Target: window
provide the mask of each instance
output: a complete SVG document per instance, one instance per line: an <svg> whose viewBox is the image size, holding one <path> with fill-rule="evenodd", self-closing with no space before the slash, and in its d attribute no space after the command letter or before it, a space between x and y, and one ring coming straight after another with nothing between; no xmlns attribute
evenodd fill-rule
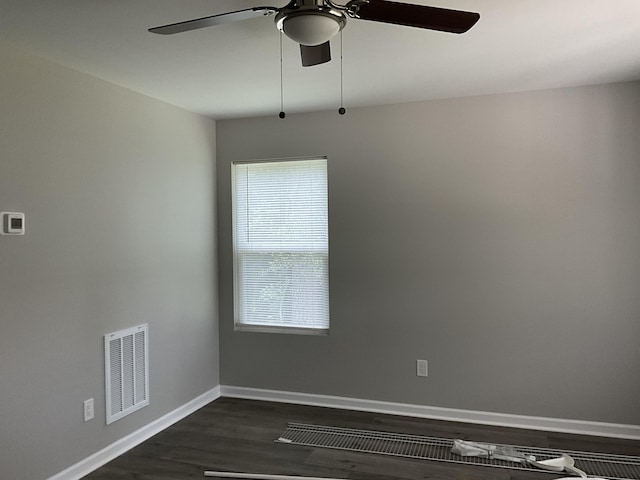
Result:
<svg viewBox="0 0 640 480"><path fill-rule="evenodd" d="M325 333L329 330L327 163L326 158L249 162L235 162L232 167L234 255L234 295L235 325L237 330L294 333Z"/></svg>

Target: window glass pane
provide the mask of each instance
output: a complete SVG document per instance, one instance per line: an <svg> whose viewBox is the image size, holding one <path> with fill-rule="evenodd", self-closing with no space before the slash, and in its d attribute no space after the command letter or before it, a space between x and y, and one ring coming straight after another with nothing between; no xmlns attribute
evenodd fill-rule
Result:
<svg viewBox="0 0 640 480"><path fill-rule="evenodd" d="M239 304L241 318L246 318L248 323L262 325L317 328L326 328L326 319L328 319L328 307L327 258L324 254L302 253L265 253L238 255L238 272L241 278L249 279L242 284L242 293Z"/></svg>

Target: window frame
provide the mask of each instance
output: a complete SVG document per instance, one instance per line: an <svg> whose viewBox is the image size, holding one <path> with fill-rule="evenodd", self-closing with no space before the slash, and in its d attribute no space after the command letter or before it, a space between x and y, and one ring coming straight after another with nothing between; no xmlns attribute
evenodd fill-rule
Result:
<svg viewBox="0 0 640 480"><path fill-rule="evenodd" d="M329 285L329 258L328 217L328 160L326 156L310 156L306 157L277 158L252 160L239 160L231 162L231 192L232 222L232 249L233 271L233 308L234 330L242 332L311 335L318 335L325 336L329 334L330 328ZM240 307L241 291L239 269L237 214L236 188L236 167L249 164L306 161L311 160L324 160L327 178L326 183L327 218L326 269L327 295L327 328L296 326L254 324L242 322L240 316Z"/></svg>

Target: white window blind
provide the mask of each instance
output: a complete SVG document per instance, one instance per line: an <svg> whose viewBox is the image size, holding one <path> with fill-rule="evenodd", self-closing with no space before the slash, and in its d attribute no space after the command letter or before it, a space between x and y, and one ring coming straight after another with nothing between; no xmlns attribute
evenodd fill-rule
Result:
<svg viewBox="0 0 640 480"><path fill-rule="evenodd" d="M309 333L322 333L329 329L328 270L328 219L326 158L303 159L233 164L234 276L235 328L258 331L299 330Z"/></svg>

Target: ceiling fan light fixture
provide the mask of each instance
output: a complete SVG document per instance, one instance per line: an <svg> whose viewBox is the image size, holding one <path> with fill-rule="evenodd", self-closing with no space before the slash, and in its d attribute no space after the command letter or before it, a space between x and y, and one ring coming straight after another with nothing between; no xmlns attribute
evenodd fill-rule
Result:
<svg viewBox="0 0 640 480"><path fill-rule="evenodd" d="M290 39L302 45L309 46L315 46L323 44L335 36L343 28L346 23L346 18L334 14L316 11L306 11L295 14L287 15L277 21L278 28L282 30Z"/></svg>

